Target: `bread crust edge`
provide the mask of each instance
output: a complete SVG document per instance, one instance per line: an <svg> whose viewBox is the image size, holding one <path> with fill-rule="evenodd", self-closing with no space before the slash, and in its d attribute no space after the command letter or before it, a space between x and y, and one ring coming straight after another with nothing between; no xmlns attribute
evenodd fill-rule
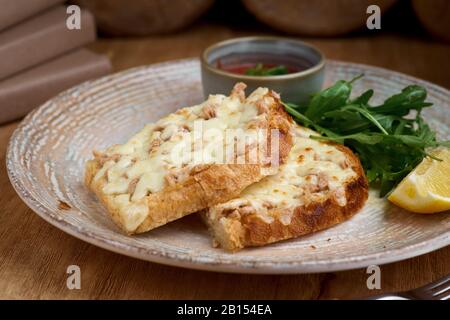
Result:
<svg viewBox="0 0 450 320"><path fill-rule="evenodd" d="M107 178L103 177L97 181L93 180L100 167L96 160L88 160L85 167L85 184L100 200L106 208L115 224L128 234L135 234L145 232L180 218L184 216L232 199L238 196L248 186L259 181L267 175L262 164L221 164L201 165L193 169L196 172L183 182L165 188L155 194L151 194L143 199L148 209L147 217L135 228L127 228L121 208L116 205L111 195L104 194L102 190ZM276 104L269 113L268 125L269 129L278 129L280 134L279 139L279 163L281 164L285 162L292 146L292 137L290 133L290 127L292 120L285 110L275 93L268 92L274 98Z"/></svg>
<svg viewBox="0 0 450 320"><path fill-rule="evenodd" d="M306 206L298 206L294 210L290 224L284 225L279 219L275 219L273 222L269 223L260 218L257 214L251 214L244 216L239 220L231 219L226 219L221 224L217 221L213 222L208 219L206 209L202 214L205 221L216 242L224 249L230 251L236 251L246 247L260 246L308 234L328 228L349 219L359 211L364 205L368 197L368 183L360 162L356 155L348 148L339 144L333 144L339 150L346 154L350 162L351 167L356 173L356 177L345 183L345 193L347 201L346 206L341 206L332 198L328 198L322 202L311 203Z"/></svg>

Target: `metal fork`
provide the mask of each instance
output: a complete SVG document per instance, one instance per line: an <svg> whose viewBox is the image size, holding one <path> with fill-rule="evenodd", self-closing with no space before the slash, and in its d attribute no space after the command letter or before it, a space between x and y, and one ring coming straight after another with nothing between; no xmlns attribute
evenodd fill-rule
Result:
<svg viewBox="0 0 450 320"><path fill-rule="evenodd" d="M390 293L369 297L366 299L371 300L450 300L450 275L447 276L431 283L422 287L408 291L397 293Z"/></svg>

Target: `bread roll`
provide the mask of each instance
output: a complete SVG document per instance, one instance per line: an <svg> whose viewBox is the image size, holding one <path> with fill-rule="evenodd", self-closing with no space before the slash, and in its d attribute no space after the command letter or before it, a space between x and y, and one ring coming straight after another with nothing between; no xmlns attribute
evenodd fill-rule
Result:
<svg viewBox="0 0 450 320"><path fill-rule="evenodd" d="M161 34L176 31L190 24L210 8L215 0L172 0L168 1L162 0L134 0L130 1L116 0L73 0L74 3L87 8L94 14L100 31L107 34L116 36Z"/></svg>
<svg viewBox="0 0 450 320"><path fill-rule="evenodd" d="M450 41L450 1L446 0L413 0L413 6L416 14L419 19L424 27L432 34L438 38L446 41Z"/></svg>
<svg viewBox="0 0 450 320"><path fill-rule="evenodd" d="M382 12L390 8L397 0L317 0L313 1L307 0L286 0L282 1L272 0L242 0L245 6L261 21L273 27L282 31L294 34L317 36L333 36L343 34L365 26L368 15L366 12L368 6L374 4L380 6Z"/></svg>

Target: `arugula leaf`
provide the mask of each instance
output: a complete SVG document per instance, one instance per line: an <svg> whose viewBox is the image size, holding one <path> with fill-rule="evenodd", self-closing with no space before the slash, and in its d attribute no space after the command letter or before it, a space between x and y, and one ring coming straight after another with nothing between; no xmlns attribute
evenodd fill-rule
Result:
<svg viewBox="0 0 450 320"><path fill-rule="evenodd" d="M345 140L350 139L357 141L363 144L367 144L369 145L376 144L380 143L383 139L382 135L376 134L371 134L358 133L354 134L345 136L327 137L319 136L315 137L311 137L314 139L321 140L328 140L337 142L341 143L341 144L345 142Z"/></svg>
<svg viewBox="0 0 450 320"><path fill-rule="evenodd" d="M400 116L406 116L410 111L414 109L419 111L425 107L432 106L432 103L425 102L427 95L426 90L422 87L416 85L412 85L403 89L401 93L394 95L386 100L381 106L375 107L377 113L394 114Z"/></svg>
<svg viewBox="0 0 450 320"><path fill-rule="evenodd" d="M354 105L350 105L345 107L342 109L354 111L359 113L369 120L371 122L378 128L379 128L381 132L387 135L388 135L388 133L385 129L377 120L371 113L362 107L359 107Z"/></svg>
<svg viewBox="0 0 450 320"><path fill-rule="evenodd" d="M366 173L369 183L378 187L380 191L380 196L385 196L411 171L426 157L431 157L426 149L440 146L450 147L450 141L437 142L435 134L421 116L422 109L433 105L426 101L427 93L424 88L416 85L407 86L399 93L387 98L380 106L370 106L369 102L375 92L371 89L364 92L358 97L350 99L353 82L357 80L362 76L358 76L350 81L340 80L330 87L314 95L307 106L300 106L290 103L284 103L285 109L298 123L318 131L323 136L311 136L312 139L332 141L343 144L354 150L359 157ZM414 118L407 117L413 110L416 114Z"/></svg>
<svg viewBox="0 0 450 320"><path fill-rule="evenodd" d="M319 120L323 113L326 112L337 109L342 106L346 104L351 92L351 83L340 79L336 84L331 87L324 90L314 95L305 113L305 115L313 121Z"/></svg>
<svg viewBox="0 0 450 320"><path fill-rule="evenodd" d="M372 96L373 96L374 92L372 89L369 89L356 98L351 101L351 104L356 104L367 105Z"/></svg>
<svg viewBox="0 0 450 320"><path fill-rule="evenodd" d="M287 104L282 102L286 110L297 122L305 124L307 126L314 128L316 131L329 137L337 137L337 135L335 134L330 130L323 128L315 123L309 119L304 115L292 108L292 104Z"/></svg>

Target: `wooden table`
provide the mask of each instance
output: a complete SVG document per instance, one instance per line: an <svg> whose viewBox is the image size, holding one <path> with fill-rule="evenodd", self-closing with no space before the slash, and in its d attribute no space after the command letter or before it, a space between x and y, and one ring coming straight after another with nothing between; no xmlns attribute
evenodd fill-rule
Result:
<svg viewBox="0 0 450 320"><path fill-rule="evenodd" d="M0 213L0 298L53 299L195 299L309 299L354 298L385 292L410 289L424 284L450 273L450 247L409 260L382 266L381 291L369 291L366 286L367 275L364 269L334 273L284 276L238 275L188 270L140 261L103 250L72 237L46 223L29 209L18 197L9 183L4 165L6 145L17 123L0 126ZM371 64L392 69L428 80L448 88L450 84L449 46L429 40L390 34L367 34L339 39L307 39L322 49L328 58ZM205 25L200 23L182 33L166 36L126 39L101 39L90 47L94 50L109 55L116 70L173 59L198 56L204 47L219 40L253 33L237 32L222 25ZM81 267L81 290L67 290L66 285L66 267L72 263Z"/></svg>

